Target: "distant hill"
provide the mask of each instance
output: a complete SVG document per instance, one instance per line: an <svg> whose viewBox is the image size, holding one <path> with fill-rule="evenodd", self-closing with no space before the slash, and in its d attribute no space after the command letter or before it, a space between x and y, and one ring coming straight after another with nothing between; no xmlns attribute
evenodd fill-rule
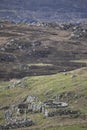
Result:
<svg viewBox="0 0 87 130"><path fill-rule="evenodd" d="M73 11L76 12L74 11L83 12L87 12L87 0L71 0L73 1L69 0L43 0L45 1L41 0L25 0L27 1L21 0L14 0L16 1L12 0L10 1L8 0L1 0L0 9L19 9L17 10L21 9L28 10L33 10L33 11L37 10L41 10L43 8L47 8L53 10L65 12L69 11Z"/></svg>
<svg viewBox="0 0 87 130"><path fill-rule="evenodd" d="M25 0L27 1L21 0L10 0L12 1L6 0L1 0L0 3L0 19L5 19L19 21L27 21L25 22L34 21L62 21L71 20L87 18L87 0L72 0L74 1L68 0Z"/></svg>

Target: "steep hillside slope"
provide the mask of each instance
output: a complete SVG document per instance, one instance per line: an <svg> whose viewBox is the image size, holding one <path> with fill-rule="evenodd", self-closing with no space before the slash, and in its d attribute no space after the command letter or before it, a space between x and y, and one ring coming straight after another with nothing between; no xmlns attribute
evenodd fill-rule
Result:
<svg viewBox="0 0 87 130"><path fill-rule="evenodd" d="M37 113L29 112L27 114L27 119L28 117L30 118L34 121L35 125L29 128L29 129L33 130L40 129L51 129L51 127L55 128L59 126L63 126L80 125L81 128L84 127L84 129L87 128L87 104L87 68L82 68L76 70L67 72L66 75L63 73L59 73L54 75L48 76L37 76L27 77L23 79L19 80L12 80L8 82L0 82L0 122L3 123L5 122L4 113L9 110L13 112L13 117L15 117L14 109L13 108L17 107L18 104L25 104L28 99L27 97L32 96L30 97L35 97L37 98L36 102L37 104L43 102L43 103L54 100L54 102L56 98L56 103L57 102L64 102L68 103L68 107L60 108L51 108L50 111L60 111L61 109L62 113L65 109L66 113L68 110L77 111L81 113L80 115L67 115L63 113L63 115L56 115L49 117L44 117L46 116L42 113L36 112ZM25 117L25 114L21 114L22 117ZM57 100L57 95L60 95L58 99ZM23 128L23 129L27 130L28 128ZM49 107L46 109L49 110ZM19 117L19 116L20 115L16 116ZM79 126L78 129L79 130Z"/></svg>

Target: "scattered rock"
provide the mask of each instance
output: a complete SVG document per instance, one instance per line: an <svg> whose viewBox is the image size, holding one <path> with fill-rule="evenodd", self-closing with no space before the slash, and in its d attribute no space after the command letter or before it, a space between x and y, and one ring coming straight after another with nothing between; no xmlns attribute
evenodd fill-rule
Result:
<svg viewBox="0 0 87 130"><path fill-rule="evenodd" d="M68 103L64 102L59 102L52 100L48 100L50 101L45 102L46 107L54 108L67 107L68 107Z"/></svg>
<svg viewBox="0 0 87 130"><path fill-rule="evenodd" d="M1 105L0 110L8 110L9 108L9 106L2 106Z"/></svg>
<svg viewBox="0 0 87 130"><path fill-rule="evenodd" d="M60 99L61 101L65 101L69 102L69 101L74 99L75 95L75 92L73 91L69 91L71 92L65 92L61 93Z"/></svg>
<svg viewBox="0 0 87 130"><path fill-rule="evenodd" d="M70 110L66 109L64 110L60 109L60 110L53 111L48 113L48 116L51 117L56 116L69 115L71 117L75 117L75 118L79 116L80 116L80 112L78 111Z"/></svg>
<svg viewBox="0 0 87 130"><path fill-rule="evenodd" d="M14 62L16 60L14 55L6 53L2 52L4 53L0 53L0 62ZM3 47L3 52L5 50Z"/></svg>
<svg viewBox="0 0 87 130"><path fill-rule="evenodd" d="M15 81L17 80L12 80L10 84L8 84L10 85L6 87L9 89L17 87L21 87L24 88L28 87L28 84L27 84L25 79L21 79L23 80L19 80Z"/></svg>
<svg viewBox="0 0 87 130"><path fill-rule="evenodd" d="M86 37L87 35L87 30L82 28L79 26L74 26L72 30L73 32L71 34L71 38L75 39L78 38Z"/></svg>
<svg viewBox="0 0 87 130"><path fill-rule="evenodd" d="M3 130L13 129L14 128L15 129L24 127L28 127L34 125L33 121L29 118L25 119L24 117L24 119L20 118L16 118L18 119L15 119L11 122L7 124L3 125L0 125L0 130L1 130L5 129Z"/></svg>
<svg viewBox="0 0 87 130"><path fill-rule="evenodd" d="M45 117L48 117L49 115L49 113L47 109L46 108L44 115L45 113Z"/></svg>
<svg viewBox="0 0 87 130"><path fill-rule="evenodd" d="M12 112L9 110L5 112L5 118L6 122L11 122L12 120Z"/></svg>
<svg viewBox="0 0 87 130"><path fill-rule="evenodd" d="M5 51L5 48L3 47L1 48L0 49L1 51Z"/></svg>

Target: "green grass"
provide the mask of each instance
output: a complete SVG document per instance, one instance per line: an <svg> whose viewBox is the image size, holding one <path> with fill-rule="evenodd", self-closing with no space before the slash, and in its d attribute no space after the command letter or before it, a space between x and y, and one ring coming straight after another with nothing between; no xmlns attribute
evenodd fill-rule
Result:
<svg viewBox="0 0 87 130"><path fill-rule="evenodd" d="M10 82L5 82L1 81L0 84L0 89L2 89L10 84L8 83Z"/></svg>
<svg viewBox="0 0 87 130"><path fill-rule="evenodd" d="M3 114L4 116L4 111L2 111L4 110L0 111L0 124L4 124L5 122L4 118Z"/></svg>
<svg viewBox="0 0 87 130"><path fill-rule="evenodd" d="M79 95L83 95L83 97L76 99L72 98L69 105L70 108L77 110L79 109L83 114L83 115L87 115L87 107L83 104L86 104L87 90L87 70L86 72L84 68L76 70L75 71L67 72L67 75L63 74L65 73L60 73L52 75L40 76L35 76L27 77L23 80L20 80L26 82L27 86L28 87L23 87L23 84L21 88L21 86L17 86L14 88L9 89L7 88L8 84L11 84L11 82L0 82L0 106L4 106L14 104L16 104L24 100L27 95L32 95L37 96L39 100L43 101L48 99L53 98L55 97L57 93L60 93L73 91L77 94ZM48 119L44 119L43 115L39 114L34 114L36 115L30 114L28 116L35 121L37 125L40 125L48 121ZM70 130L72 130L75 128L77 129L75 130L84 130L82 129L84 128L76 127L71 127L73 128L67 127L69 128L63 127L65 128L62 127L53 129L51 130L65 130L70 128ZM2 110L0 113L0 122L4 122L4 120L2 116ZM70 78L75 74L76 75L74 78ZM45 130L49 130L51 129L47 129ZM49 123L51 120L50 118ZM16 79L15 82L17 81ZM84 76L85 74L85 78ZM75 102L76 100L76 104ZM85 127L84 129L85 130Z"/></svg>
<svg viewBox="0 0 87 130"><path fill-rule="evenodd" d="M71 77L73 74L72 72L68 72L67 75L62 74L64 73L59 73L54 75L44 76L35 76L27 77L25 81L26 82L28 87L26 88L17 87L9 89L5 89L8 84L7 82L2 83L1 81L0 86L2 86L3 89L0 90L0 104L8 104L12 102L13 103L12 99L13 100L15 101L13 102L16 102L20 100L22 98L26 97L28 95L34 95L38 97L42 100L44 100L48 98L53 98L58 93L60 93L70 91L76 91L74 92L81 94L79 93L83 93L85 96L87 93L87 79L82 76L77 74L77 76L72 79ZM76 71L75 73L77 73ZM47 93L49 94L46 94ZM10 99L12 100L9 100Z"/></svg>
<svg viewBox="0 0 87 130"><path fill-rule="evenodd" d="M71 60L71 62L82 63L87 63L87 59L82 59L84 60Z"/></svg>
<svg viewBox="0 0 87 130"><path fill-rule="evenodd" d="M61 127L53 128L43 129L46 130L87 130L87 126L86 128L79 126L67 126L65 127Z"/></svg>
<svg viewBox="0 0 87 130"><path fill-rule="evenodd" d="M32 77L28 78L27 83L28 81L28 85L29 83L32 89L33 88L32 90L31 88L31 92L36 95L40 97L41 99L41 97L44 98L45 93L51 89L53 90L52 96L53 94L53 97L56 93L61 92L59 93L66 91L72 91L76 89L82 89L81 85L82 87L84 84L84 88L86 88L86 83L87 83L86 79L79 76L78 76L73 79L71 78L71 74L69 73L66 75L62 74L64 73L60 73L55 75L49 76L42 76Z"/></svg>

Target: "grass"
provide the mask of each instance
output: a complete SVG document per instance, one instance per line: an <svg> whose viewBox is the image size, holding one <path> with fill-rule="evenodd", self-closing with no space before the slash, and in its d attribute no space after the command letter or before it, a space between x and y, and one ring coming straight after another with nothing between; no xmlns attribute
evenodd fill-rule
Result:
<svg viewBox="0 0 87 130"><path fill-rule="evenodd" d="M27 86L28 87L23 87L23 84L22 87L20 85L13 88L8 89L7 86L12 83L10 82L0 82L0 106L4 106L8 105L15 104L19 103L24 100L27 95L32 95L36 96L42 101L55 97L57 93L69 92L73 92L73 91L78 95L83 95L83 96L77 99L72 98L69 105L70 108L77 110L79 109L83 114L83 115L87 115L87 109L85 105L83 104L86 104L87 90L87 71L84 70L87 68L84 68L73 71L67 72L66 75L64 73L60 73L52 75L40 76L36 76L26 77L25 79L21 80L21 85L22 83L22 82L26 82ZM46 120L42 114L29 114L28 117L35 121L37 126L41 125L47 122L48 122L51 124L54 120L56 123L55 127L56 125L57 127L57 121L59 124L59 119L56 119L56 122L54 117L54 119L52 118L48 119L47 117ZM86 129L78 126L74 126L72 127L61 127L55 128L43 129L46 130L64 130L68 129L72 130L76 129L77 130L84 130ZM3 111L0 111L0 123L3 123L4 121L4 119L2 115ZM72 78L72 75L74 75L76 76ZM15 82L18 80L14 80ZM83 76L85 75L86 77Z"/></svg>
<svg viewBox="0 0 87 130"><path fill-rule="evenodd" d="M84 93L85 96L87 93L87 88L86 90L87 83L87 79L82 76L77 74L77 76L73 78L70 77L72 76L74 72L72 73L73 72L68 72L67 75L62 74L64 73L59 73L54 75L46 76L35 76L27 77L25 81L26 82L28 87L26 88L17 87L9 89L1 89L0 92L0 104L5 104L11 102L13 99L16 102L28 95L34 95L38 97L42 100L45 100L47 98L52 98L58 93L60 93L70 91L74 91L80 94L80 93ZM8 84L7 82L5 83L6 82L2 83L1 81L0 86L2 86L2 88L5 88ZM10 98L11 100L11 101L10 101L9 100ZM8 101L7 100L9 101L10 102L6 102ZM46 94L47 93L49 94Z"/></svg>
<svg viewBox="0 0 87 130"><path fill-rule="evenodd" d="M53 128L43 129L46 130L87 130L87 126L86 128L79 126L67 126L65 127L61 127Z"/></svg>
<svg viewBox="0 0 87 130"><path fill-rule="evenodd" d="M9 85L9 82L2 82L4 81L0 82L0 89L1 89Z"/></svg>
<svg viewBox="0 0 87 130"><path fill-rule="evenodd" d="M79 86L80 84L82 85L80 86L85 85L84 87L86 87L86 82L87 83L86 79L82 78L83 77L78 76L73 79L71 78L71 74L67 73L69 74L65 75L62 73L60 73L55 75L49 76L42 76L32 77L28 78L27 82L34 88L30 90L32 91L31 92L35 94L41 98L42 94L44 96L45 93L51 89L53 90L53 92L54 96L57 92L72 91L76 89L82 88Z"/></svg>
<svg viewBox="0 0 87 130"><path fill-rule="evenodd" d="M42 67L47 66L52 66L52 64L39 63L35 64L29 64L27 65L31 67L32 66Z"/></svg>
<svg viewBox="0 0 87 130"><path fill-rule="evenodd" d="M80 60L71 60L71 62L82 63L87 63L87 59L84 59Z"/></svg>
<svg viewBox="0 0 87 130"><path fill-rule="evenodd" d="M87 125L85 123L84 125L80 125L66 126L58 126L54 127L52 126L49 128L39 128L41 129L37 128L35 130L87 130ZM33 130L32 127L30 130ZM23 130L23 129L19 129L19 130ZM28 129L25 129L25 130L29 130ZM17 129L16 128L16 130L17 130Z"/></svg>

